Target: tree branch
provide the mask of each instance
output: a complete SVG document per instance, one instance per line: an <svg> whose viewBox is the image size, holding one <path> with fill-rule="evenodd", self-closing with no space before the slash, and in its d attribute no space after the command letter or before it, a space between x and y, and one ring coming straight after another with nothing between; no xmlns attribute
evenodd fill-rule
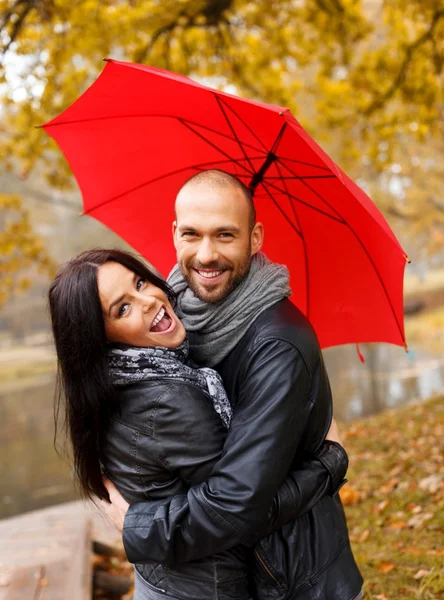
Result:
<svg viewBox="0 0 444 600"><path fill-rule="evenodd" d="M319 9L320 9L332 17L335 13L344 13L345 11L343 6L340 0L331 0L333 7L329 6L324 0L315 0L315 2Z"/></svg>
<svg viewBox="0 0 444 600"><path fill-rule="evenodd" d="M173 21L159 28L152 36L147 45L136 54L135 59L136 62L144 62L152 50L159 38L174 31L180 24L181 18L186 17L187 21L184 27L184 31L193 27L206 27L215 26L224 20L224 12L231 7L233 0L208 0L205 6L198 11L193 15L189 16L186 14L185 9L180 12ZM204 16L207 22L203 25L196 24L197 17ZM169 55L170 40L167 37L164 43ZM169 57L165 55L165 62L169 65Z"/></svg>
<svg viewBox="0 0 444 600"><path fill-rule="evenodd" d="M407 47L405 56L399 71L391 85L384 94L374 100L367 108L364 112L364 116L369 116L384 105L386 101L390 99L401 85L404 80L408 67L412 59L414 52L423 44L433 38L434 31L439 21L444 15L444 10L436 12L427 31L423 33L420 37Z"/></svg>
<svg viewBox="0 0 444 600"><path fill-rule="evenodd" d="M16 39L20 32L28 15L35 6L35 0L19 0L14 7L18 8L20 4L24 4L26 2L25 8L23 10L22 14L20 14L18 18L13 24L12 30L10 34L8 34L9 40L5 46L0 49L0 54L2 58L5 56L9 49ZM12 14L18 14L10 12L8 19L10 23L11 21ZM2 27L8 26L7 20Z"/></svg>

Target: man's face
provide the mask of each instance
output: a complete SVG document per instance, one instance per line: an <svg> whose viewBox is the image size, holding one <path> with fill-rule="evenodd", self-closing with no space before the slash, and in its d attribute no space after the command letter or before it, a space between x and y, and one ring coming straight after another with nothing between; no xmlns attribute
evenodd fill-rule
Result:
<svg viewBox="0 0 444 600"><path fill-rule="evenodd" d="M196 296L206 302L215 303L229 295L248 274L252 256L259 251L262 245L263 234L262 225L257 223L251 233L249 223L249 204L242 192L235 187L228 186L217 187L202 183L191 184L181 190L176 200L176 221L173 225L173 231L178 263L183 276Z"/></svg>

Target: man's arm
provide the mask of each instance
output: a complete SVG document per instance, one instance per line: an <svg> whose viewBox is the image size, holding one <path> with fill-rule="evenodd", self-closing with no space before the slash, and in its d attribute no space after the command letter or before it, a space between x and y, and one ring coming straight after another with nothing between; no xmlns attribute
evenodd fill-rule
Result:
<svg viewBox="0 0 444 600"><path fill-rule="evenodd" d="M135 563L154 561L170 564L186 562L219 552L240 543L252 544L269 531L269 518L276 528L282 524L270 511L274 498L291 467L311 411L309 395L310 377L301 354L295 347L285 341L273 340L260 343L248 361L241 392L220 460L216 464L208 481L190 488L186 496L179 496L156 502L134 504L129 508L124 524L123 539L128 558ZM325 494L331 486L328 470L321 461L315 460L298 480L298 484L305 492L298 497L304 502L316 497L320 487ZM293 505L297 500L298 493L286 498L288 513L285 522L292 520L301 509L308 510L311 506ZM280 520L282 515L279 509L276 514Z"/></svg>

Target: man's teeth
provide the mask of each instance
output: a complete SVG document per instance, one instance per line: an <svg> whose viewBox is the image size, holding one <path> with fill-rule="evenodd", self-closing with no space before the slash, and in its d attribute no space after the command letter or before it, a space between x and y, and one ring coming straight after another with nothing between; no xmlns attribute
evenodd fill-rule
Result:
<svg viewBox="0 0 444 600"><path fill-rule="evenodd" d="M221 271L214 271L210 272L206 271L198 271L199 275L206 278L214 278L218 276L223 272Z"/></svg>
<svg viewBox="0 0 444 600"><path fill-rule="evenodd" d="M162 319L165 315L165 311L166 312L164 308L161 308L161 309L155 318L151 326L151 329L155 327Z"/></svg>

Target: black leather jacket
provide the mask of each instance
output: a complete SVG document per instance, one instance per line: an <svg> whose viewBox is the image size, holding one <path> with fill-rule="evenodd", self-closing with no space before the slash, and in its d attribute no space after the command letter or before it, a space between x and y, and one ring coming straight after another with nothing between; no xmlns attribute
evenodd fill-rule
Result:
<svg viewBox="0 0 444 600"><path fill-rule="evenodd" d="M331 395L316 338L305 318L286 300L263 313L219 368L235 410L231 426L226 433L208 398L185 384L132 385L122 392L122 416L113 420L108 437L106 469L124 495L132 503L125 520L123 539L128 556L148 582L173 596L186 599L248 598L246 564L251 558L257 584L256 597L285 598L298 589L313 588L313 596L296 596L347 600L359 592L362 581L349 549L347 529L338 498L328 494L336 490L345 472L347 461L344 451L335 444L321 445L331 422ZM313 507L319 500L327 511L308 512L302 529L298 521L267 537L263 537ZM317 581L324 590L326 581L334 592L319 595ZM316 455L309 464L300 457ZM252 551L248 550L259 538L263 538ZM219 457L225 433L226 438L222 453ZM139 502L146 497L152 502Z"/></svg>

